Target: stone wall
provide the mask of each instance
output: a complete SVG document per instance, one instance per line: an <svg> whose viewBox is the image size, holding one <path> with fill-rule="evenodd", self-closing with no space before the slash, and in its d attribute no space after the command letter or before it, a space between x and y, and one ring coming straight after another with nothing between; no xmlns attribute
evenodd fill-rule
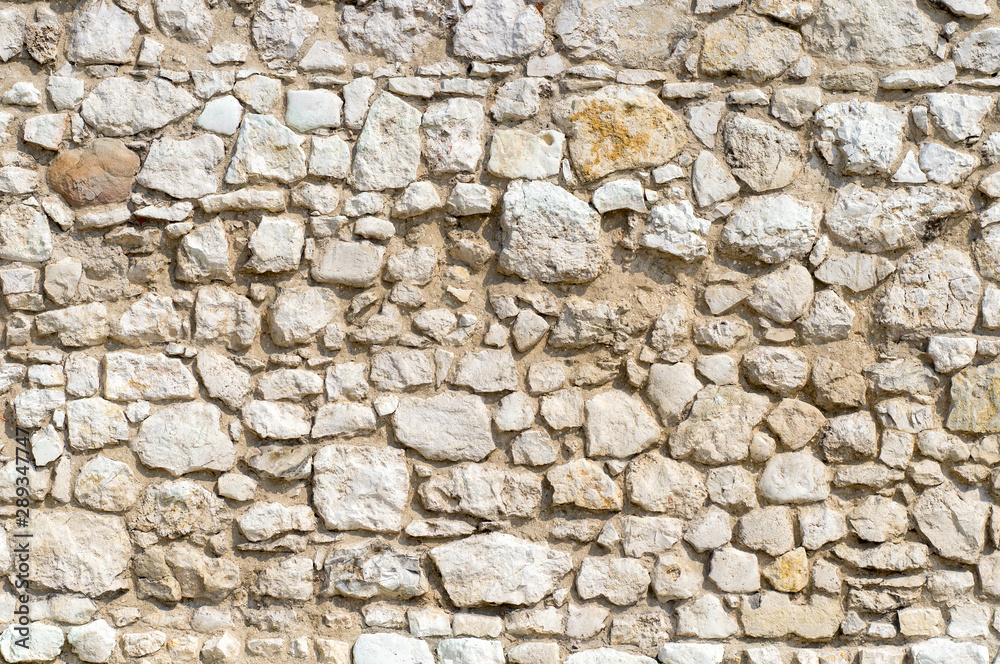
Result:
<svg viewBox="0 0 1000 664"><path fill-rule="evenodd" d="M368 0L354 4L275 0L82 0L78 3L4 3L0 9L0 278L3 330L0 388L6 437L0 483L1 656L6 662L448 664L807 664L987 664L998 651L1000 581L1000 285L1000 119L1000 29L993 0L559 0ZM27 649L14 622L27 601L33 622ZM32 551L26 568L15 554L28 533ZM30 598L14 590L21 571L31 578ZM31 517L18 523L17 506L28 499Z"/></svg>

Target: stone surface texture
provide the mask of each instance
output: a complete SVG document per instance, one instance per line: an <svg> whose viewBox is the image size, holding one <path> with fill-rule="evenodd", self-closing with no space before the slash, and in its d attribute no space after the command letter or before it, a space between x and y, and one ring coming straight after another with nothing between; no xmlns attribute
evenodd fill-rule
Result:
<svg viewBox="0 0 1000 664"><path fill-rule="evenodd" d="M0 25L0 531L0 663L241 664L989 664L1000 660L1000 12L996 0L293 0L1 0Z"/></svg>

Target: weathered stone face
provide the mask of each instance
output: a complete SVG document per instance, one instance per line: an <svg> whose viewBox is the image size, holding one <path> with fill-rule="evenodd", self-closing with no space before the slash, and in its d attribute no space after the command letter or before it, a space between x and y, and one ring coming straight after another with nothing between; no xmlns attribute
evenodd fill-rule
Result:
<svg viewBox="0 0 1000 664"><path fill-rule="evenodd" d="M801 37L795 32L786 28L774 27L765 19L749 16L737 16L712 25L704 33L705 42L701 57L701 68L705 75L712 77L735 75L760 84L778 76L801 55Z"/></svg>
<svg viewBox="0 0 1000 664"><path fill-rule="evenodd" d="M430 554L440 572L450 599L458 606L472 606L504 604L515 605L532 604L553 589L572 567L568 554L550 550L547 546L537 544L508 535L491 534L471 537L456 543L443 545L433 549Z"/></svg>
<svg viewBox="0 0 1000 664"><path fill-rule="evenodd" d="M55 511L47 513L41 512L32 520L34 541L32 547L33 558L31 581L41 587L63 592L76 592L92 597L99 597L128 589L131 583L128 572L132 555L132 544L122 519L115 516L101 516L83 512Z"/></svg>
<svg viewBox="0 0 1000 664"><path fill-rule="evenodd" d="M0 397L11 440L0 463L0 568L14 593L24 564L17 547L31 534L32 637L18 646L18 597L0 597L0 660L43 662L390 664L847 664L988 664L1000 621L992 615L1000 590L1000 249L1000 128L996 112L1000 46L995 3L979 0L364 0L359 2L168 0L86 0L0 8Z"/></svg>
<svg viewBox="0 0 1000 664"><path fill-rule="evenodd" d="M677 154L685 139L682 120L646 89L620 86L611 86L596 94L571 100L560 119L566 126L570 137L569 150L575 169L584 181L590 181L616 171L653 166L667 162Z"/></svg>
<svg viewBox="0 0 1000 664"><path fill-rule="evenodd" d="M640 68L668 68L671 55L680 40L691 37L695 32L695 22L688 10L688 3L677 0L656 0L638 3L619 3L602 0L572 0L564 4L555 21L555 31L574 58L592 57L625 67Z"/></svg>
<svg viewBox="0 0 1000 664"><path fill-rule="evenodd" d="M49 183L55 192L59 194L73 207L119 203L128 201L135 177L139 170L139 157L118 140L106 138L98 138L81 148L60 151L49 165L48 174Z"/></svg>
<svg viewBox="0 0 1000 664"><path fill-rule="evenodd" d="M953 431L980 433L1000 433L1000 367L994 364L980 366L966 368L952 378L950 392L951 404L946 426Z"/></svg>

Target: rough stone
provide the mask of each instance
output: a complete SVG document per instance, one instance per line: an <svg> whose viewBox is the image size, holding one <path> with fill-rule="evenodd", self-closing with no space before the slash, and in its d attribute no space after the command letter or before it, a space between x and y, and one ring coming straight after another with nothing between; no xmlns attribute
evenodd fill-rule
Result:
<svg viewBox="0 0 1000 664"><path fill-rule="evenodd" d="M559 109L556 119L568 129L570 155L577 173L587 182L619 170L656 166L668 161L678 154L683 138L683 122L676 114L661 103L652 92L646 89L621 86L607 86L596 94L572 99L564 109Z"/></svg>
<svg viewBox="0 0 1000 664"><path fill-rule="evenodd" d="M607 251L601 244L600 215L586 204L559 187L548 183L514 182L508 188L504 196L501 223L505 239L499 258L500 269L526 279L538 279L545 282L583 283L595 279L603 269L608 259Z"/></svg>
<svg viewBox="0 0 1000 664"><path fill-rule="evenodd" d="M523 605L534 604L553 591L561 579L570 571L572 564L568 554L552 550L544 544L537 544L506 534L493 533L473 536L463 540L433 548L429 554L441 574L445 589L452 602L461 607L488 605Z"/></svg>

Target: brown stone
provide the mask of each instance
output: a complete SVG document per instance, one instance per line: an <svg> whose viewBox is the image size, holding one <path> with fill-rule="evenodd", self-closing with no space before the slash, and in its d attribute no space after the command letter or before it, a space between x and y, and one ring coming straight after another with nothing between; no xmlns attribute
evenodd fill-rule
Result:
<svg viewBox="0 0 1000 664"><path fill-rule="evenodd" d="M127 148L122 141L108 138L98 138L82 148L60 151L50 164L48 172L49 185L73 207L81 207L126 202L130 197L132 184L140 166L139 157Z"/></svg>

